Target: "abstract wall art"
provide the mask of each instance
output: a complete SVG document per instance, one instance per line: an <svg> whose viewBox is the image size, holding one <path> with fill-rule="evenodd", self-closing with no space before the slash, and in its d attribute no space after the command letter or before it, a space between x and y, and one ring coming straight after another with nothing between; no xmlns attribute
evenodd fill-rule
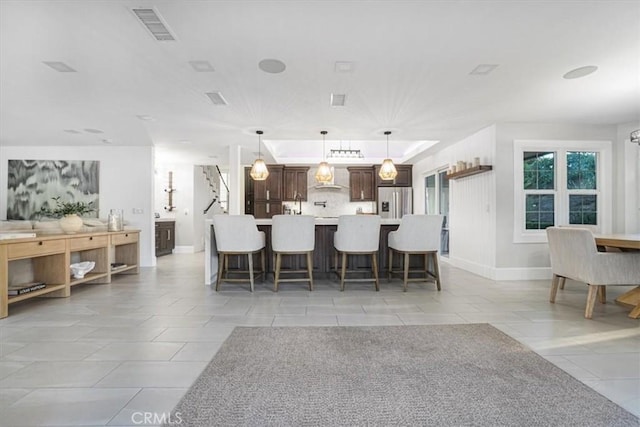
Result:
<svg viewBox="0 0 640 427"><path fill-rule="evenodd" d="M71 160L8 160L7 220L31 220L40 219L38 213L43 206L51 207L55 203L51 199L59 196L61 201L68 202L92 202L96 211L88 216L98 216L99 188L99 161Z"/></svg>

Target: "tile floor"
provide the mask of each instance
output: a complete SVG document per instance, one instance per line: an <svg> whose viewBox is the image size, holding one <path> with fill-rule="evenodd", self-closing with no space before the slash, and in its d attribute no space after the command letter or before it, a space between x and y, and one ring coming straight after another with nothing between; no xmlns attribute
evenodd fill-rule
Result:
<svg viewBox="0 0 640 427"><path fill-rule="evenodd" d="M610 302L628 288L611 287L607 290L610 303L596 306L593 320L584 320L583 313L587 289L585 285L569 282L559 294L555 305L548 303L549 282L545 281L495 282L446 265L442 265L443 291L437 292L433 284L411 284L409 292L403 294L400 281L381 282L382 291L375 293L370 283L347 284L347 290L342 294L336 281L319 281L311 294L302 284L284 283L278 293L271 292L271 283L257 285L252 295L244 285L225 284L219 294L203 285L203 257L203 253L192 255L173 255L159 258L157 268L144 268L138 276L118 276L111 285L83 285L73 288L71 297L64 299L36 299L10 306L10 316L0 321L0 426L127 426L160 424L157 418L169 412L207 364L235 325L268 326L408 325L487 322L530 347L542 356L629 411L640 416L640 320L628 319L626 310Z"/></svg>

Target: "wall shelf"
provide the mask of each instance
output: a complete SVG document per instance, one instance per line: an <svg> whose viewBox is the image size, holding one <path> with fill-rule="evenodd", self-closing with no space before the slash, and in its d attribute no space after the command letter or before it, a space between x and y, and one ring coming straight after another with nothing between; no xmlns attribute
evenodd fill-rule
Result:
<svg viewBox="0 0 640 427"><path fill-rule="evenodd" d="M493 170L491 165L479 165L466 169L462 171L446 175L448 179L457 179L478 174Z"/></svg>

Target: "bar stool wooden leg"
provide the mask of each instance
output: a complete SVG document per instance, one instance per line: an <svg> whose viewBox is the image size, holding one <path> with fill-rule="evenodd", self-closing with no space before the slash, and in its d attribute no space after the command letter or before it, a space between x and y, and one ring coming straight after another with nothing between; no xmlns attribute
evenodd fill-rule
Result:
<svg viewBox="0 0 640 427"><path fill-rule="evenodd" d="M405 252L404 257L404 263L403 268L404 266L403 285L403 289L406 293L408 284L409 274L410 254L407 252Z"/></svg>
<svg viewBox="0 0 640 427"><path fill-rule="evenodd" d="M344 291L344 281L346 273L347 256L347 252L343 252L342 255L341 275L341 279L340 283L341 291Z"/></svg>
<svg viewBox="0 0 640 427"><path fill-rule="evenodd" d="M441 281L439 267L438 256L437 252L433 252L432 254L433 260L435 279L436 277L436 282L437 290L441 292Z"/></svg>
<svg viewBox="0 0 640 427"><path fill-rule="evenodd" d="M379 292L379 283L378 272L377 257L377 253L375 252L371 254L372 258L372 261L373 273L375 281L375 290Z"/></svg>
<svg viewBox="0 0 640 427"><path fill-rule="evenodd" d="M220 259L219 257L220 264L219 262L219 267L217 275L216 285L215 289L217 293L219 290L222 279L222 276L224 272L225 264L226 254L222 253Z"/></svg>
<svg viewBox="0 0 640 427"><path fill-rule="evenodd" d="M262 249L260 252L261 256L261 268L262 272L261 273L263 282L267 280L266 273L265 250L266 249Z"/></svg>
<svg viewBox="0 0 640 427"><path fill-rule="evenodd" d="M311 252L307 252L306 257L307 255L307 263L309 279L309 290L313 292L313 265L312 254Z"/></svg>
<svg viewBox="0 0 640 427"><path fill-rule="evenodd" d="M566 278L564 277L560 277L560 289L563 290L565 285L565 282Z"/></svg>
<svg viewBox="0 0 640 427"><path fill-rule="evenodd" d="M278 284L280 272L281 264L281 254L276 252L275 257L275 262L274 283L274 291L278 293Z"/></svg>
<svg viewBox="0 0 640 427"><path fill-rule="evenodd" d="M248 257L248 261L250 280L250 289L252 293L254 290L254 281L253 262L253 254L249 252Z"/></svg>
<svg viewBox="0 0 640 427"><path fill-rule="evenodd" d="M393 262L393 249L389 248L388 270L388 281L390 282L392 278Z"/></svg>

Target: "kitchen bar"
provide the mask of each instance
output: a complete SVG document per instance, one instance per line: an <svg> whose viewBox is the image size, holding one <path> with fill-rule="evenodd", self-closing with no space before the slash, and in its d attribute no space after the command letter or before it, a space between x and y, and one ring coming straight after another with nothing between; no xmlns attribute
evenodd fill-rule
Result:
<svg viewBox="0 0 640 427"><path fill-rule="evenodd" d="M313 264L314 277L326 279L335 268L334 261L335 250L333 246L333 236L337 228L338 218L316 218L315 247L313 257ZM206 220L205 235L205 284L209 285L216 282L218 268L218 257L216 248L215 237L212 220ZM398 229L400 219L383 219L381 221L380 241L378 257L378 264L380 277L385 277L388 269L388 250L387 241L388 233ZM270 239L272 219L256 219L258 229L265 232L266 238L266 256L267 272L273 272L273 259ZM370 256L350 256L348 269L353 270L371 271ZM303 256L294 256L283 259L282 270L306 268L306 261ZM247 256L240 257L230 260L230 269L247 270ZM419 263L422 257L417 257L415 262ZM412 260L412 268L418 268L417 263L415 267ZM395 260L394 264L399 263L399 260ZM255 265L259 265L256 258ZM295 235L290 237L295 240Z"/></svg>

